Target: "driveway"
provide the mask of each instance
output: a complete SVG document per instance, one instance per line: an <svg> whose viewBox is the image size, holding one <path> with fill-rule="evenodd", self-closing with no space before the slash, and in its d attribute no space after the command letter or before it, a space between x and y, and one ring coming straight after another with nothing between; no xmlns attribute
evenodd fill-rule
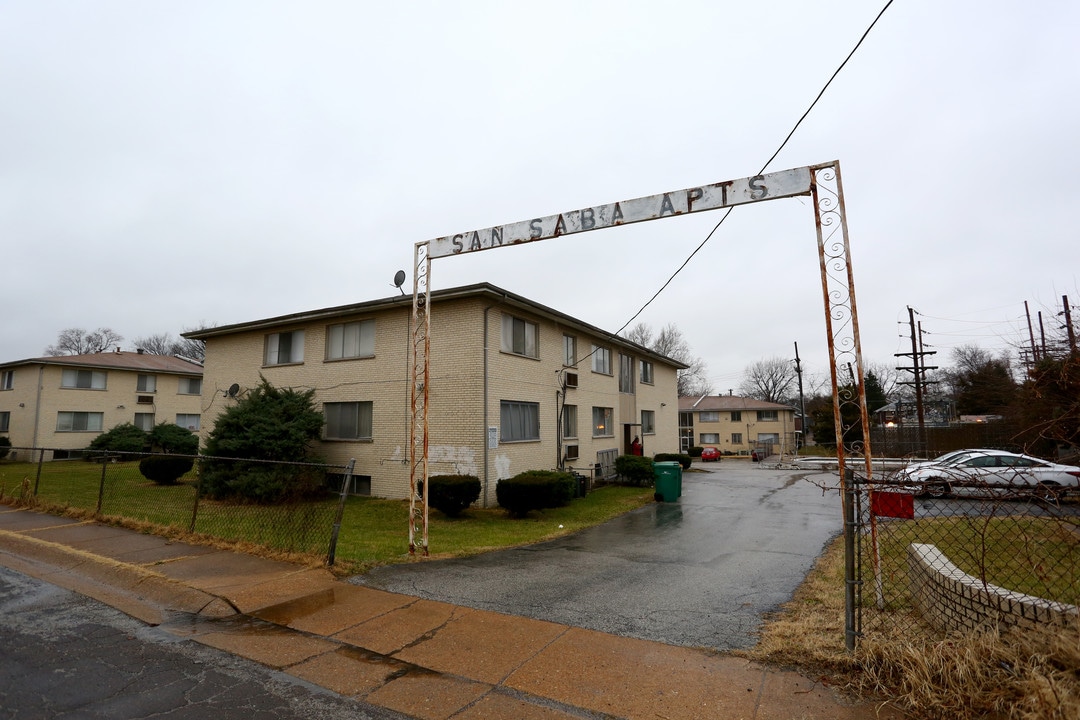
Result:
<svg viewBox="0 0 1080 720"><path fill-rule="evenodd" d="M471 557L382 567L349 582L446 602L670 644L728 650L751 647L764 615L789 599L827 543L842 531L841 502L835 490L826 494L806 477L831 483L831 477L804 471L769 470L740 461L694 465L706 471L683 473L683 495L678 502L651 504L604 524L553 541Z"/></svg>

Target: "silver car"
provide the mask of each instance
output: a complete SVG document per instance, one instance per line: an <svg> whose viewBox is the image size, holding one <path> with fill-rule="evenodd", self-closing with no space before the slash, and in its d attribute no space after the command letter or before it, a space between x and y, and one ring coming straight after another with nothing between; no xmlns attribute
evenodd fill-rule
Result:
<svg viewBox="0 0 1080 720"><path fill-rule="evenodd" d="M989 491L995 495L1023 494L1055 499L1069 492L1080 490L1080 467L1053 463L1031 456L1001 451L986 450L956 455L944 461L917 465L898 471L894 479L900 483L916 487L919 494L940 497L952 494L956 489Z"/></svg>

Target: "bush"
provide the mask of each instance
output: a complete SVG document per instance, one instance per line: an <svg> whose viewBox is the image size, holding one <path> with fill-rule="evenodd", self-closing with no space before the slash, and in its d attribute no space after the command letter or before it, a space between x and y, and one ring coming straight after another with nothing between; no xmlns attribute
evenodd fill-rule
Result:
<svg viewBox="0 0 1080 720"><path fill-rule="evenodd" d="M139 471L144 477L160 485L171 485L176 483L178 479L191 470L194 464L194 458L177 455L154 455L140 460Z"/></svg>
<svg viewBox="0 0 1080 720"><path fill-rule="evenodd" d="M632 455L623 455L616 458L615 467L617 474L630 484L644 487L652 484L655 478L652 458Z"/></svg>
<svg viewBox="0 0 1080 720"><path fill-rule="evenodd" d="M513 517L525 517L530 511L564 506L573 498L576 482L572 473L553 471L526 471L511 478L500 480L496 487L497 502Z"/></svg>
<svg viewBox="0 0 1080 720"><path fill-rule="evenodd" d="M0 459L6 458L10 452L11 442L9 438L5 436L0 436Z"/></svg>
<svg viewBox="0 0 1080 720"><path fill-rule="evenodd" d="M165 453L171 453L193 455L198 454L199 444L198 436L187 429L173 423L164 422L155 426L149 434L149 440L152 448L156 448Z"/></svg>
<svg viewBox="0 0 1080 720"><path fill-rule="evenodd" d="M328 488L325 472L321 468L301 465L284 465L246 461L203 460L202 494L215 499L234 498L262 504L299 501L316 497L326 492Z"/></svg>
<svg viewBox="0 0 1080 720"><path fill-rule="evenodd" d="M456 517L479 498L481 491L481 483L478 477L470 475L436 475L428 478L428 504L450 517Z"/></svg>
<svg viewBox="0 0 1080 720"><path fill-rule="evenodd" d="M109 451L135 453L144 453L148 448L148 434L133 424L129 422L117 425L93 439L89 446L89 450L102 451ZM90 454L89 458L98 459L100 455Z"/></svg>
<svg viewBox="0 0 1080 720"><path fill-rule="evenodd" d="M700 458L703 450L703 446L693 446L688 449L688 453L691 458Z"/></svg>
<svg viewBox="0 0 1080 720"><path fill-rule="evenodd" d="M674 461L679 462L684 471L690 469L692 464L692 460L691 456L687 454L665 453L659 453L653 457L654 462L661 462Z"/></svg>

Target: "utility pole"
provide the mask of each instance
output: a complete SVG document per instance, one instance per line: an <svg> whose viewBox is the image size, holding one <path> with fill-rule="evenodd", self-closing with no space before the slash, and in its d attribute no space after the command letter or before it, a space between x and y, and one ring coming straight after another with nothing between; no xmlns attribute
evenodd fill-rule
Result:
<svg viewBox="0 0 1080 720"><path fill-rule="evenodd" d="M897 357L909 355L912 359L912 367L899 367L895 369L913 373L913 381L898 383L905 385L913 385L915 389L918 426L918 443L924 452L926 449L926 444L924 402L924 386L928 383L925 379L925 371L931 369L937 369L937 366L926 366L923 357L927 355L936 354L936 351L922 351L921 335L922 333L921 324L917 327L914 318L914 309L908 306L911 347L911 353L896 353Z"/></svg>
<svg viewBox="0 0 1080 720"><path fill-rule="evenodd" d="M802 439L802 444L805 445L807 433L807 420L805 412L802 372L797 342L794 343L795 353L795 368L797 373L798 381L801 425Z"/></svg>
<svg viewBox="0 0 1080 720"><path fill-rule="evenodd" d="M1035 342L1031 318L1028 301L1024 301L1025 311L1029 333L1029 338L1032 361L1031 365L1029 365L1029 369L1033 364L1038 362L1039 356Z"/></svg>
<svg viewBox="0 0 1080 720"><path fill-rule="evenodd" d="M1070 351L1071 354L1076 354L1077 350L1076 339L1075 333L1071 318L1071 312L1067 296L1063 294L1062 299L1064 311L1064 315Z"/></svg>

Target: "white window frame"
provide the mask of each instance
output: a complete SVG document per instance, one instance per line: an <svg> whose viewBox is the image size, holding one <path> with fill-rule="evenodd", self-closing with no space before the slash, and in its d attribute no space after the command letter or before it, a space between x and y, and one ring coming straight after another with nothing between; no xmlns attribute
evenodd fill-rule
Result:
<svg viewBox="0 0 1080 720"><path fill-rule="evenodd" d="M140 393L156 393L156 375L150 374L139 374L137 377L137 384L136 391Z"/></svg>
<svg viewBox="0 0 1080 720"><path fill-rule="evenodd" d="M201 395L202 382L202 378L180 377L178 384L178 394L187 395ZM192 390L193 384L196 389Z"/></svg>
<svg viewBox="0 0 1080 720"><path fill-rule="evenodd" d="M265 338L264 366L272 366L304 363L304 349L305 331L301 329L268 334ZM289 338L286 349L282 349L282 340L285 336Z"/></svg>
<svg viewBox="0 0 1080 720"><path fill-rule="evenodd" d="M779 410L757 410L757 422L779 422Z"/></svg>
<svg viewBox="0 0 1080 720"><path fill-rule="evenodd" d="M197 432L201 426L201 415L192 413L187 414L183 413L177 413L176 417L175 424L181 427ZM194 422L191 421L193 417Z"/></svg>
<svg viewBox="0 0 1080 720"><path fill-rule="evenodd" d="M619 392L626 394L634 394L635 390L635 375L634 370L635 362L634 357L623 353L619 353L619 359L620 363L618 381L619 379Z"/></svg>
<svg viewBox="0 0 1080 720"><path fill-rule="evenodd" d="M352 402L336 402L324 403L324 417L326 421L324 428L324 440L338 440L369 441L373 439L373 401L354 401Z"/></svg>
<svg viewBox="0 0 1080 720"><path fill-rule="evenodd" d="M768 443L779 444L780 440L780 433L758 433L757 438L757 442L761 443L762 442Z"/></svg>
<svg viewBox="0 0 1080 720"><path fill-rule="evenodd" d="M67 368L62 371L61 384L61 388L68 389L76 389L107 390L107 372L85 369Z"/></svg>
<svg viewBox="0 0 1080 720"><path fill-rule="evenodd" d="M501 348L503 352L530 358L539 358L539 324L508 314L503 314L502 319Z"/></svg>
<svg viewBox="0 0 1080 720"><path fill-rule="evenodd" d="M594 344L592 347L592 372L608 375L612 375L612 369L611 350L606 347Z"/></svg>
<svg viewBox="0 0 1080 720"><path fill-rule="evenodd" d="M719 433L699 433L699 445L718 445L720 441Z"/></svg>
<svg viewBox="0 0 1080 720"><path fill-rule="evenodd" d="M375 357L375 319L358 321L328 325L326 331L326 357L327 361Z"/></svg>
<svg viewBox="0 0 1080 720"><path fill-rule="evenodd" d="M535 442L540 440L539 403L524 401L501 400L500 405L500 443Z"/></svg>
<svg viewBox="0 0 1080 720"><path fill-rule="evenodd" d="M578 414L576 405L563 405L563 439L574 439L578 438Z"/></svg>
<svg viewBox="0 0 1080 720"><path fill-rule="evenodd" d="M155 413L135 413L134 415L133 424L140 429L147 432L152 431L155 425Z"/></svg>
<svg viewBox="0 0 1080 720"><path fill-rule="evenodd" d="M720 415L719 411L699 411L699 422L704 423L715 423L720 422Z"/></svg>
<svg viewBox="0 0 1080 720"><path fill-rule="evenodd" d="M655 424L655 411L649 410L641 410L641 429L642 435L654 435L656 431Z"/></svg>
<svg viewBox="0 0 1080 720"><path fill-rule="evenodd" d="M103 412L63 411L59 411L57 415L57 423L56 432L103 432Z"/></svg>
<svg viewBox="0 0 1080 720"><path fill-rule="evenodd" d="M651 385L654 384L654 367L653 362L642 360L640 362L640 383Z"/></svg>
<svg viewBox="0 0 1080 720"><path fill-rule="evenodd" d="M592 410L593 424L592 437L614 437L615 433L613 408L594 406Z"/></svg>
<svg viewBox="0 0 1080 720"><path fill-rule="evenodd" d="M13 390L13 380L14 370L5 370L0 372L0 390Z"/></svg>
<svg viewBox="0 0 1080 720"><path fill-rule="evenodd" d="M564 355L563 364L567 367L575 367L577 364L577 359L576 336L565 334L563 335L564 347Z"/></svg>

